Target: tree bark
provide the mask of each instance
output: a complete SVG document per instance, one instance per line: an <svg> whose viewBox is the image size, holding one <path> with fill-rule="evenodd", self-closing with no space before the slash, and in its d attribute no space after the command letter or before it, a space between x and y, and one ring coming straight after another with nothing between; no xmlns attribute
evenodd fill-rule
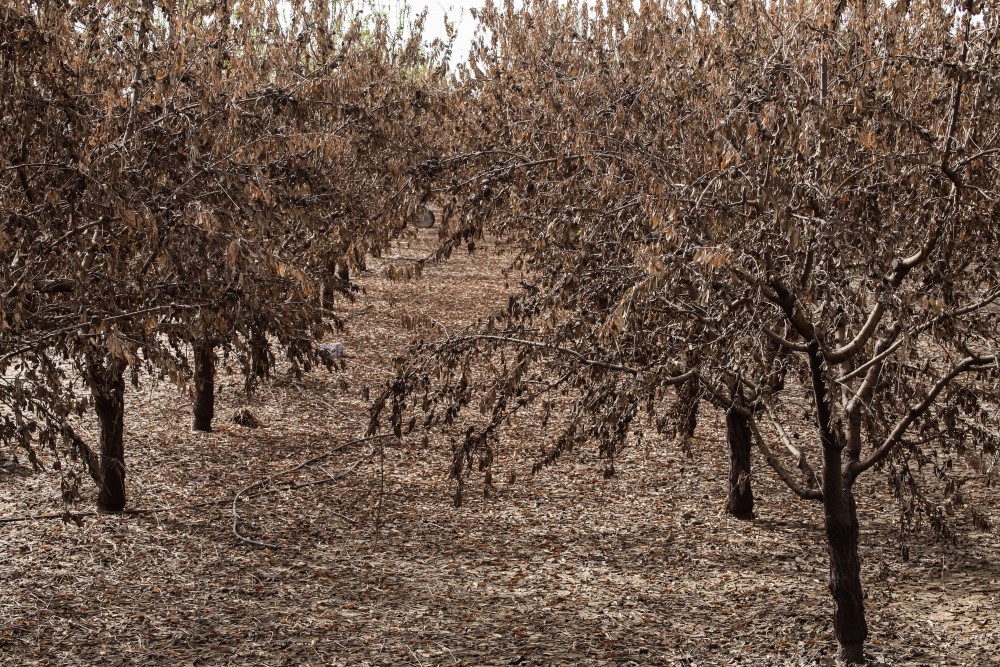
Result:
<svg viewBox="0 0 1000 667"><path fill-rule="evenodd" d="M271 367L271 354L270 345L264 332L255 326L251 331L250 342L250 348L251 378L265 378L270 375Z"/></svg>
<svg viewBox="0 0 1000 667"><path fill-rule="evenodd" d="M193 411L193 428L198 431L211 432L214 413L215 392L214 392L216 361L214 346L211 342L198 341L194 347L195 377L195 393Z"/></svg>
<svg viewBox="0 0 1000 667"><path fill-rule="evenodd" d="M816 410L816 415L823 451L823 502L830 567L829 584L834 603L834 630L839 646L839 658L849 664L864 664L864 643L868 634L860 575L860 561L858 553L859 531L856 505L853 493L853 479L843 461L843 445L834 426L834 418L824 371L825 362L818 341L814 339L809 342L808 353Z"/></svg>
<svg viewBox="0 0 1000 667"><path fill-rule="evenodd" d="M680 441L682 450L687 454L691 453L691 441L695 433L697 426L698 406L700 398L700 386L697 378L693 378L683 383L678 389L678 399L676 407L677 417L676 436Z"/></svg>
<svg viewBox="0 0 1000 667"><path fill-rule="evenodd" d="M852 486L845 482L841 468L841 454L839 449L830 452L828 447L824 454L824 499L825 521L830 565L829 584L834 603L834 630L839 646L839 658L849 664L864 664L864 643L868 634L860 573L859 542L859 526Z"/></svg>
<svg viewBox="0 0 1000 667"><path fill-rule="evenodd" d="M124 414L124 364L112 360L110 367L106 368L97 363L91 364L90 375L90 384L100 431L100 482L97 503L98 511L119 512L124 509L126 502L123 434Z"/></svg>
<svg viewBox="0 0 1000 667"><path fill-rule="evenodd" d="M754 518L754 500L751 483L751 450L752 434L748 417L735 410L729 410L726 417L727 431L727 438L730 454L729 490L726 507L726 512L737 518L749 520Z"/></svg>

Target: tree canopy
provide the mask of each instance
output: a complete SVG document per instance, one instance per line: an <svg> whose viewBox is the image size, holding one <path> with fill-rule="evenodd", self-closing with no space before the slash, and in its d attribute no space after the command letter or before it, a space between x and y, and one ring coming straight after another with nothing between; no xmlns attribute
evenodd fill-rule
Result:
<svg viewBox="0 0 1000 667"><path fill-rule="evenodd" d="M596 444L612 476L616 453L651 429L690 432L699 396L726 412L733 458L730 486L746 492L743 518L751 518L749 443L797 497L823 504L836 634L843 659L861 662L868 633L863 603L855 480L872 469L884 470L899 500L902 522L924 515L945 535L943 504L963 501L949 462L958 453L989 480L984 461L998 451L1000 388L1000 81L995 61L1000 22L992 5L968 1L690 3L673 0L488 4L475 14L481 29L466 63L449 73L449 44L424 45L421 18L408 34L382 17L364 17L339 2L85 0L2 3L0 20L0 440L64 470L64 498L77 499L80 468L63 462L78 457L98 484L101 510L125 508L124 385L162 376L195 392L195 428L210 429L217 354L236 356L248 389L281 351L293 374L330 361L320 344L338 323L329 300L353 294L349 274L388 249L417 215L433 205L441 222L438 250L391 275L405 279L489 233L515 253L508 275L521 281L505 308L460 333L418 343L373 407L370 429L413 430L421 409L424 427L462 428L451 465L460 504L465 478L478 465L490 482L500 434L518 419L538 420L552 430L536 471L577 445ZM73 426L92 407L100 425L99 448L84 441Z"/></svg>
<svg viewBox="0 0 1000 667"><path fill-rule="evenodd" d="M524 283L505 311L463 334L422 345L412 366L382 398L375 411L392 402L394 424L404 419L405 395L420 394L430 423L450 423L464 406L477 403L485 416L456 449L453 475L460 481L476 462L488 469L495 457L496 434L527 407L562 399L573 405L540 465L576 443L595 441L609 458L631 438L641 415L662 416L669 387L695 376L709 400L748 419L758 451L797 495L825 503L837 635L845 658L858 661L867 635L859 576L854 479L874 467L886 467L908 518L923 511L942 527L939 506L926 500L927 485L954 494L946 468L935 462L936 479L921 468L963 447L995 452L1000 310L997 111L996 16L989 8L946 3L720 3L700 12L676 2L571 4L539 1L520 9L487 6L480 17L484 29L461 81L469 107L454 116L455 131L468 139L461 152L447 157L442 182L465 234L489 232L513 242ZM811 431L800 439L803 412Z"/></svg>
<svg viewBox="0 0 1000 667"><path fill-rule="evenodd" d="M359 265L367 253L377 254L400 232L425 195L413 187L412 171L434 139L419 129L434 118L427 100L439 95L440 52L422 49L420 29L404 42L385 19L354 17L339 5L321 2L292 8L281 19L272 3L134 3L97 0L58 7L43 2L3 8L3 178L0 201L4 216L0 383L4 441L20 443L37 462L36 442L57 450L65 440L85 448L68 425L69 416L85 409L76 379L81 377L98 404L103 396L121 412L120 381L128 368L135 383L141 370L169 376L183 386L190 374L192 344L209 360L216 346L237 353L249 377L261 341L281 346L295 370L324 361L316 345L331 325L329 296L348 291L330 268ZM90 470L102 482L122 468L121 452L104 451L102 470ZM121 509L123 490L112 504Z"/></svg>

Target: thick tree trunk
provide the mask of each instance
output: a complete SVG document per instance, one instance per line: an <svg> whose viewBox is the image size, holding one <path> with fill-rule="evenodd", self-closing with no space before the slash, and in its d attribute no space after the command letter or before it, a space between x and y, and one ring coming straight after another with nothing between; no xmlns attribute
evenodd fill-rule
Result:
<svg viewBox="0 0 1000 667"><path fill-rule="evenodd" d="M123 434L124 414L124 365L112 361L111 368L102 368L95 363L91 368L90 386L95 403L95 411L98 419L100 434L101 478L97 503L98 511L119 512L124 509L126 502Z"/></svg>
<svg viewBox="0 0 1000 667"><path fill-rule="evenodd" d="M214 413L215 391L214 393L216 361L214 346L211 342L197 342L194 347L195 377L195 391L193 411L193 428L198 431L211 432Z"/></svg>
<svg viewBox="0 0 1000 667"><path fill-rule="evenodd" d="M849 664L864 664L864 643L868 634L860 573L860 560L858 552L859 532L856 505L851 485L845 483L841 469L841 451L824 451L824 497L825 523L830 563L829 584L834 603L834 630L840 648L839 658Z"/></svg>
<svg viewBox="0 0 1000 667"><path fill-rule="evenodd" d="M859 533L856 504L853 494L853 480L845 468L843 460L843 444L834 427L834 418L824 370L824 361L819 342L814 339L807 344L817 419L823 451L823 500L830 566L829 584L834 603L834 631L840 647L839 657L850 665L864 663L864 643L868 635L860 573L860 561L858 553Z"/></svg>
<svg viewBox="0 0 1000 667"><path fill-rule="evenodd" d="M729 410L726 417L727 429L727 438L730 454L729 490L726 507L726 512L737 518L749 520L754 518L754 500L751 483L751 447L752 435L748 418L736 410Z"/></svg>

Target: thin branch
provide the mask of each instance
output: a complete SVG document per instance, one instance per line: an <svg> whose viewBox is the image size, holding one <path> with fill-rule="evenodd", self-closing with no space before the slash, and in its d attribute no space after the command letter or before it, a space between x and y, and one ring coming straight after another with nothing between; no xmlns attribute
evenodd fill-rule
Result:
<svg viewBox="0 0 1000 667"><path fill-rule="evenodd" d="M805 343L796 343L786 339L768 327L764 327L763 331L768 338L786 350L800 353L804 353L807 351L807 347Z"/></svg>
<svg viewBox="0 0 1000 667"><path fill-rule="evenodd" d="M481 334L456 337L446 341L445 345L457 345L468 342L485 341L505 343L562 353L573 357L584 365L599 368L635 375L639 375L641 371L635 368L592 359L575 350L553 344L511 337L489 334ZM679 384L694 376L693 370L667 379L665 384Z"/></svg>
<svg viewBox="0 0 1000 667"><path fill-rule="evenodd" d="M964 77L959 73L956 80L950 107L950 115L943 148L940 167L942 171L952 182L957 192L962 186L962 179L960 174L950 167L949 163L954 147L954 137L960 110L962 91ZM965 12L962 51L959 62L962 66L966 63L968 54L968 43L970 27L970 12Z"/></svg>
<svg viewBox="0 0 1000 667"><path fill-rule="evenodd" d="M788 451L797 459L803 455L802 451L792 443L784 428L774 414L770 406L765 404L765 410L772 425Z"/></svg>
<svg viewBox="0 0 1000 667"><path fill-rule="evenodd" d="M887 352L894 348L895 343L901 329L898 324L876 345L874 363L867 363L868 371L861 386L848 403L845 409L848 414L855 412L860 409L862 404L869 401L875 389L882 367L881 361Z"/></svg>
<svg viewBox="0 0 1000 667"><path fill-rule="evenodd" d="M797 482L794 475L784 467L780 461L771 451L760 432L755 419L751 416L749 420L750 427L758 446L765 459L779 477L796 495L805 500L823 500L823 495L821 489L811 489L805 488Z"/></svg>
<svg viewBox="0 0 1000 667"><path fill-rule="evenodd" d="M796 458L796 465L802 473L803 480L807 488L818 490L821 488L817 475L809 463L805 453L794 445L780 422L774 414L770 406L765 404L765 409L770 422L785 446Z"/></svg>
<svg viewBox="0 0 1000 667"><path fill-rule="evenodd" d="M771 289L771 294L765 293L766 297L781 308L787 319L799 334L807 341L813 341L817 339L817 335L815 325L807 319L803 310L798 305L798 300L776 275L770 275L768 282Z"/></svg>
<svg viewBox="0 0 1000 667"><path fill-rule="evenodd" d="M0 524L31 521L59 519L65 521L70 521L86 517L102 516L109 513L95 510L82 512L72 511L67 511L60 513L50 513L18 516L0 517ZM173 512L192 509L199 509L208 507L225 505L230 503L230 498L217 500L155 508L126 509L113 514L120 515L133 515L138 516L166 512Z"/></svg>
<svg viewBox="0 0 1000 667"><path fill-rule="evenodd" d="M975 312L984 308L1000 298L1000 288L995 288L979 301L940 315L908 331L910 337L940 324L947 320ZM833 381L843 383L858 376L894 352L904 343L905 339L898 339L889 347L876 354L873 358Z"/></svg>
<svg viewBox="0 0 1000 667"><path fill-rule="evenodd" d="M370 441L396 437L392 434L382 434L367 436L349 441L329 451L289 468L280 471L266 478L252 483L237 491L232 498L232 533L240 540L255 546L279 549L280 545L260 541L247 537L239 532L238 525L239 520L237 507L240 497L252 490L273 482L275 478L295 472L305 467L313 465L350 446ZM342 478L351 472L360 464L360 460L347 472L317 481L312 484L320 484ZM279 490L275 489L269 492L247 496L249 498ZM307 486L312 485L307 483L299 486Z"/></svg>
<svg viewBox="0 0 1000 667"><path fill-rule="evenodd" d="M885 459L894 447L898 445L908 428L918 419L926 413L943 390L957 377L965 372L977 370L997 363L997 357L970 357L965 358L953 367L949 373L941 378L933 386L923 400L911 407L899 421L881 445L864 461L851 464L850 473L852 477L856 477Z"/></svg>
<svg viewBox="0 0 1000 667"><path fill-rule="evenodd" d="M69 230L49 244L48 250L52 251L68 239L73 236L99 225L120 220L119 216L112 216L104 215L88 223L73 228Z"/></svg>
<svg viewBox="0 0 1000 667"><path fill-rule="evenodd" d="M745 406L733 400L730 395L726 392L721 384L711 379L700 373L695 373L696 377L709 391L718 403L726 409L734 411L744 417L751 418L753 415L753 411Z"/></svg>
<svg viewBox="0 0 1000 667"><path fill-rule="evenodd" d="M877 329L885 312L886 308L884 300L881 298L870 314L862 328L854 338L843 346L825 353L824 357L827 362L833 364L841 363L851 358L863 348Z"/></svg>

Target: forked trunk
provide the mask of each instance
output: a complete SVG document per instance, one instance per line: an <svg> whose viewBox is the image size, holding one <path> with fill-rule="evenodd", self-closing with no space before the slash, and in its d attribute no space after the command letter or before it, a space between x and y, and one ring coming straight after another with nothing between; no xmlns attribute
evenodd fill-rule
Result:
<svg viewBox="0 0 1000 667"><path fill-rule="evenodd" d="M110 368L103 368L94 363L91 368L90 384L100 431L100 482L97 506L99 511L118 512L123 510L126 503L123 435L124 413L124 365L112 361Z"/></svg>
<svg viewBox="0 0 1000 667"><path fill-rule="evenodd" d="M834 605L834 630L839 646L839 658L849 664L864 664L864 643L868 634L860 573L859 544L859 528L856 505L851 485L845 482L841 468L840 450L830 451L824 450L824 497L825 523L830 563L829 583Z"/></svg>
<svg viewBox="0 0 1000 667"><path fill-rule="evenodd" d="M195 391L193 411L193 428L198 431L211 432L214 413L214 390L216 363L214 345L210 342L197 342L194 347L195 377Z"/></svg>
<svg viewBox="0 0 1000 667"><path fill-rule="evenodd" d="M727 412L727 438L730 454L729 490L726 507L727 513L741 519L749 520L754 518L754 500L751 483L751 447L752 435L748 417L734 409Z"/></svg>

